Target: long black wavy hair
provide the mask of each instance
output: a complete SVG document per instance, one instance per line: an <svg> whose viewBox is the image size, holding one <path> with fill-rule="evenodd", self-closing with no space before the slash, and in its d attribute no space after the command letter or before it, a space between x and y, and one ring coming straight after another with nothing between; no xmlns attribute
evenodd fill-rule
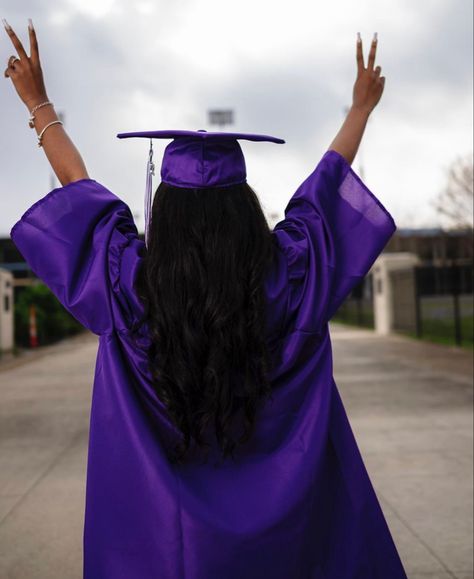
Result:
<svg viewBox="0 0 474 579"><path fill-rule="evenodd" d="M138 296L144 306L144 314L136 329L146 322L151 345L147 353L154 388L159 398L166 406L169 416L182 435L180 442L174 448L170 457L173 463L184 463L193 443L202 448L211 446L204 436L209 426L214 432L222 457L233 456L237 445L249 440L254 430L259 401L272 394L268 375L270 360L265 341L265 299L263 283L272 259L273 248L270 230L256 193L247 183L206 189L178 188L161 182L154 196L149 232L149 241L135 285ZM231 428L240 413L244 429L237 442L231 435Z"/></svg>

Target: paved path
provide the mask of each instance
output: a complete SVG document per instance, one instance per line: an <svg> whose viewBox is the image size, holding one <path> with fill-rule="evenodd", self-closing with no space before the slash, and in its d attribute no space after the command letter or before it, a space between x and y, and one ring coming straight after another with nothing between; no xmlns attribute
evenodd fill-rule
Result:
<svg viewBox="0 0 474 579"><path fill-rule="evenodd" d="M381 338L369 330L361 330L333 324L331 331L334 349L334 374L365 463L410 579L473 579L473 475L472 354L458 348L419 342L399 336Z"/></svg>
<svg viewBox="0 0 474 579"><path fill-rule="evenodd" d="M335 377L368 470L410 579L471 579L473 575L472 530L472 358L468 352L443 346L419 343L400 337L381 338L369 331L332 324ZM48 348L21 361L0 364L0 579L81 579L84 496L90 399L97 343L96 335L86 333Z"/></svg>

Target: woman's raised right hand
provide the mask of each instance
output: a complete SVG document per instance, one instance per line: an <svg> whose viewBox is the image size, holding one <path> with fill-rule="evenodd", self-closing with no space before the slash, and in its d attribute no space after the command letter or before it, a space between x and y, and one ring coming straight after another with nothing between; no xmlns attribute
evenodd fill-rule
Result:
<svg viewBox="0 0 474 579"><path fill-rule="evenodd" d="M374 34L368 58L367 69L364 65L364 61L362 47L362 41L358 35L356 52L357 68L357 76L353 90L353 100L352 107L370 113L378 103L383 93L385 82L385 77L380 76L381 69L380 65L374 68L377 44L377 39L376 34Z"/></svg>

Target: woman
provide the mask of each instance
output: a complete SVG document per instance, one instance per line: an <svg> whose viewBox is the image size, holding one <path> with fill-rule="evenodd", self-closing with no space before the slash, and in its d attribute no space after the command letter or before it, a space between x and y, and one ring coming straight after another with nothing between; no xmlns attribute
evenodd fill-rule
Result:
<svg viewBox="0 0 474 579"><path fill-rule="evenodd" d="M140 240L129 207L101 184L89 178L83 161L58 119L44 86L35 32L30 22L30 57L11 28L6 29L19 56L10 58L6 74L27 107L46 154L62 185L35 203L11 229L12 238L31 267L76 318L99 337L91 415L84 537L84 578L89 579L371 579L407 579L403 567L361 457L333 377L328 321L355 285L362 280L397 228L390 214L351 168L369 115L379 101L384 85L379 66L374 68L376 37L364 67L361 40L357 44L357 72L352 106L340 130L312 173L302 182L285 208L285 218L269 231L257 199L244 177L228 187L191 187L178 180L161 183L155 195L148 246Z"/></svg>

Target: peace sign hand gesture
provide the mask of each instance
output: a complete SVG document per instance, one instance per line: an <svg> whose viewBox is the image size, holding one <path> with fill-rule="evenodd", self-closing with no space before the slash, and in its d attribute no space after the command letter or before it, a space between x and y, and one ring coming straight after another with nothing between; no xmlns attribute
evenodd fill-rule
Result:
<svg viewBox="0 0 474 579"><path fill-rule="evenodd" d="M18 56L12 56L9 58L8 65L4 72L4 76L11 79L18 94L29 110L36 104L48 100L43 78L39 57L38 45L35 31L31 19L28 26L30 45L30 54L29 58L21 42L9 24L3 19L4 27L12 42L17 52Z"/></svg>
<svg viewBox="0 0 474 579"><path fill-rule="evenodd" d="M353 92L353 107L371 113L379 101L383 92L385 83L385 77L380 77L381 66L374 67L377 43L377 37L375 32L372 42L369 54L367 68L364 67L364 62L362 50L362 41L360 38L360 33L358 33L358 37L356 53L357 67L357 78L354 85Z"/></svg>

